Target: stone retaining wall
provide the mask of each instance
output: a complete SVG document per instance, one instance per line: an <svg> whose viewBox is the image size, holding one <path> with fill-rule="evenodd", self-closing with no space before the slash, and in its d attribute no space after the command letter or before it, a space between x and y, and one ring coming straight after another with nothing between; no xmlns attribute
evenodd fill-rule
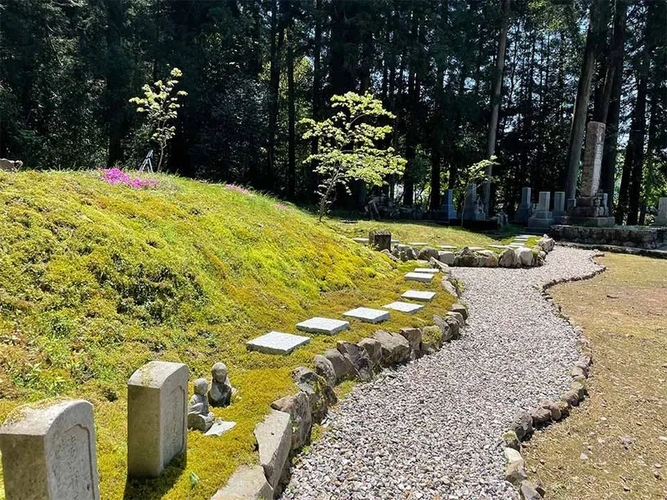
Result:
<svg viewBox="0 0 667 500"><path fill-rule="evenodd" d="M549 234L556 239L577 243L598 244L649 249L656 249L667 245L667 227L637 227L629 226L607 227L591 227L567 225L553 225Z"/></svg>

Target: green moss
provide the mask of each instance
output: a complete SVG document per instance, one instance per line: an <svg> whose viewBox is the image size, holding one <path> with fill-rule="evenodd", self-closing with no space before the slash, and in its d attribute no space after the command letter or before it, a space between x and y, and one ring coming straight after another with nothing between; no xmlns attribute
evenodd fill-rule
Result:
<svg viewBox="0 0 667 500"><path fill-rule="evenodd" d="M442 339L442 331L440 327L436 325L430 325L422 328L422 342L428 344L435 344L439 343Z"/></svg>
<svg viewBox="0 0 667 500"><path fill-rule="evenodd" d="M26 403L52 397L85 398L94 404L101 494L103 498L209 499L240 464L257 462L252 430L268 411L270 402L295 391L289 372L297 366L310 366L313 356L341 340L357 341L372 334L377 326L353 321L351 329L334 337L314 335L310 344L285 357L246 351L245 342L271 330L294 332L296 323L313 316L339 317L345 310L360 306L380 307L397 299L407 288L401 268L382 255L337 234L309 214L289 205L283 211L276 199L258 194L245 195L222 187L158 174L159 189L139 190L102 183L96 173L48 172L0 173L0 418L4 419L12 409ZM238 422L236 427L220 439L211 439L190 431L185 470L173 464L159 479L141 483L126 481L127 380L135 370L150 360L182 362L190 367L190 378L209 377L212 364L222 360L228 365L231 382L239 389L233 406L213 410L217 417ZM426 326L435 312L449 309L454 298L441 292L415 316L394 313L384 329ZM410 284L409 289L439 290L439 284ZM200 479L193 487L190 472Z"/></svg>

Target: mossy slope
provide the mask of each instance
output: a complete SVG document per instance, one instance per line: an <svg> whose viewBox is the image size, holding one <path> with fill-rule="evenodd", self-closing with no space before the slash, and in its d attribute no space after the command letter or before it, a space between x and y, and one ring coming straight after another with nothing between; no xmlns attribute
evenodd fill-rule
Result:
<svg viewBox="0 0 667 500"><path fill-rule="evenodd" d="M310 345L285 358L245 352L245 341L274 329L292 333L297 322L317 314L337 317L351 306L381 306L392 301L408 288L401 275L415 264L394 264L383 256L338 235L310 215L263 195L166 176L157 176L158 189L140 190L103 183L96 173L0 173L0 419L23 403L59 396L87 398L94 404L102 498L207 498L224 483L239 463L256 461L252 431L273 400L295 390L288 374L296 366L310 364L313 355L341 339L356 340L373 332L374 326L354 322L350 331L335 337L314 336ZM187 466L170 468L159 480L144 483L126 482L126 381L134 370L152 359L184 362L190 367L192 379L206 374L215 361L227 362L233 384L239 388L237 402L216 414L239 424L223 438L211 439L189 432ZM427 325L433 313L447 308L453 299L443 293L415 317L394 313L386 329ZM436 282L430 285L413 284L409 288L438 289Z"/></svg>

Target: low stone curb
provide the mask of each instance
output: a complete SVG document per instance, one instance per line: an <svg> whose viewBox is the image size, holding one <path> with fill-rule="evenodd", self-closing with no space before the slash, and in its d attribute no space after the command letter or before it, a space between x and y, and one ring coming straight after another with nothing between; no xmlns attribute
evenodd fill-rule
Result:
<svg viewBox="0 0 667 500"><path fill-rule="evenodd" d="M434 324L423 328L402 328L397 334L378 329L371 337L363 339L356 344L343 341L338 342L337 349L327 349L323 354L314 356L315 371L304 367L297 368L291 373L299 392L271 403L271 412L256 427L254 432L260 456L261 465L250 466L246 465L239 466L228 483L215 494L211 500L253 500L277 498L290 478L292 462L302 447L309 443L313 424L322 422L326 416L328 408L338 402L332 387L345 380L369 381L384 369L406 363L423 356L437 352L445 343L460 338L460 332L468 316L467 308L462 303L455 303L443 317L434 314ZM461 295L446 265L439 263L438 267L443 272L442 287L457 298Z"/></svg>
<svg viewBox="0 0 667 500"><path fill-rule="evenodd" d="M571 373L572 381L568 390L563 393L558 401L545 400L529 411L523 411L516 414L510 428L503 434L504 452L506 458L505 479L517 488L522 499L529 500L538 500L544 497L545 491L542 485L529 481L524 460L521 455L521 442L529 440L532 435L534 429L547 427L567 417L572 409L580 405L588 394L586 380L588 379L593 361L590 344L581 327L574 324L570 318L563 314L559 305L555 303L553 297L547 292L551 287L563 283L590 279L607 270L604 265L598 264L599 268L594 271L578 277L552 280L543 285L536 286L546 301L551 304L554 314L566 320L573 328L577 336L577 341L580 351L579 359L574 363ZM600 252L593 255L591 259L605 255Z"/></svg>

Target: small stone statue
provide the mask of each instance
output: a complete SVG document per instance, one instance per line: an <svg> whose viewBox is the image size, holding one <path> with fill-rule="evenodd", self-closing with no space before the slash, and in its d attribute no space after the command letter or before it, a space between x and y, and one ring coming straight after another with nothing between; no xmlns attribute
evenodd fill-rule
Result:
<svg viewBox="0 0 667 500"><path fill-rule="evenodd" d="M229 405L231 401L231 397L236 390L232 387L228 377L228 373L226 365L220 362L214 365L211 370L212 378L211 388L208 393L208 400L212 407L224 407Z"/></svg>
<svg viewBox="0 0 667 500"><path fill-rule="evenodd" d="M203 378L199 378L194 381L194 394L189 401L188 414L188 428L198 430L205 432L209 430L213 424L215 418L213 413L209 409L209 404L206 396L208 389L208 384L207 380Z"/></svg>

